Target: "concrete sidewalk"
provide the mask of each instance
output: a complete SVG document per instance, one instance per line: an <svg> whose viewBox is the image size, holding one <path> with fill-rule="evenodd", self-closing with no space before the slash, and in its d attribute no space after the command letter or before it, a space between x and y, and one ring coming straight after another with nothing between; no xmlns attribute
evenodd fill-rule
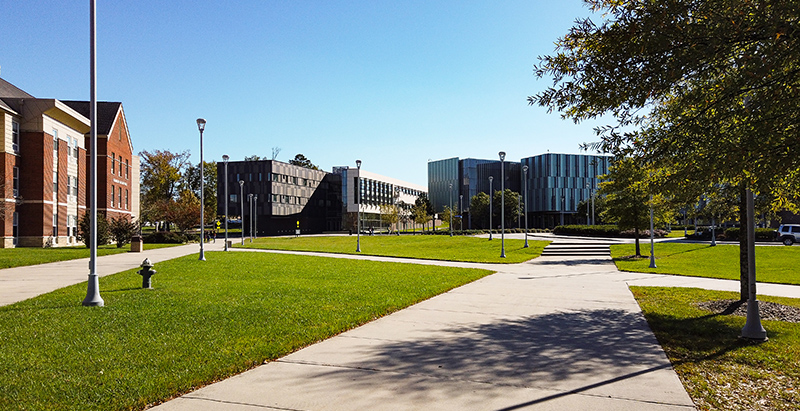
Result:
<svg viewBox="0 0 800 411"><path fill-rule="evenodd" d="M695 408L625 284L630 274L618 272L609 259L576 261L551 257L514 265L491 265L499 272L218 383L205 387L154 408L160 411L181 410L360 410L505 410L528 409L559 410L686 410Z"/></svg>
<svg viewBox="0 0 800 411"><path fill-rule="evenodd" d="M7 305L43 294L71 285L87 281L89 272L89 258L78 259L31 266L17 267L0 270L0 306ZM154 263L160 262L194 253L199 253L199 243L149 250L138 253L124 253L97 257L97 272L100 277L139 267L144 259L148 258ZM209 243L204 245L205 251L222 250L225 243L221 240L214 243Z"/></svg>

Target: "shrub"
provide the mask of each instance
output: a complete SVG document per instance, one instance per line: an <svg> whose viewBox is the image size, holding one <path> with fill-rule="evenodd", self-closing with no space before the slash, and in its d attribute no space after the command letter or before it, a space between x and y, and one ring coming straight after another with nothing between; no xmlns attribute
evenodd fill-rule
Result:
<svg viewBox="0 0 800 411"><path fill-rule="evenodd" d="M138 226L127 218L120 216L121 217L113 218L109 223L109 231L119 249L130 241L132 236L136 234Z"/></svg>
<svg viewBox="0 0 800 411"><path fill-rule="evenodd" d="M143 235L143 242L146 244L181 244L186 242L187 240L186 236L178 233L172 232L157 231Z"/></svg>
<svg viewBox="0 0 800 411"><path fill-rule="evenodd" d="M108 222L102 214L97 214L97 239L98 245L105 245L109 244L111 239ZM78 230L78 240L81 241L88 247L90 246L90 212L85 212L79 221Z"/></svg>
<svg viewBox="0 0 800 411"><path fill-rule="evenodd" d="M771 241L775 239L775 230L770 228L756 228L755 235L756 241ZM731 241L738 241L740 228L736 227L725 229L724 233L725 239Z"/></svg>

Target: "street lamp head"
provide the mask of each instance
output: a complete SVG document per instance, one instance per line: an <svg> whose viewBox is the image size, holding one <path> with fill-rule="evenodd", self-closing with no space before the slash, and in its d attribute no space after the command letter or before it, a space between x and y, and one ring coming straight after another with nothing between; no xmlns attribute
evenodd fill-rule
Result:
<svg viewBox="0 0 800 411"><path fill-rule="evenodd" d="M222 156L223 162L227 163L229 159L229 156L228 155L224 155Z"/></svg>
<svg viewBox="0 0 800 411"><path fill-rule="evenodd" d="M243 187L244 183L243 179L242 181L241 179L239 182L240 187Z"/></svg>
<svg viewBox="0 0 800 411"><path fill-rule="evenodd" d="M358 169L360 170L360 169L362 162L359 158L357 161L356 159L356 164Z"/></svg>
<svg viewBox="0 0 800 411"><path fill-rule="evenodd" d="M523 167L523 172L527 173L528 169L528 167L529 166L525 165Z"/></svg>
<svg viewBox="0 0 800 411"><path fill-rule="evenodd" d="M499 157L501 161L504 161L506 154L504 151L500 151L499 153Z"/></svg>
<svg viewBox="0 0 800 411"><path fill-rule="evenodd" d="M493 180L493 176L489 176L488 178L491 183Z"/></svg>
<svg viewBox="0 0 800 411"><path fill-rule="evenodd" d="M206 120L202 118L198 118L196 121L198 126L199 131L204 131Z"/></svg>

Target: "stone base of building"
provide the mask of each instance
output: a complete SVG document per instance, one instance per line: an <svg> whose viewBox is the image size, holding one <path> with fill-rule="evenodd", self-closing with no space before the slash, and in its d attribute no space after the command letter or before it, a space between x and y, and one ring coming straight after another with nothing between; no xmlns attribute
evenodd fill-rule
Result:
<svg viewBox="0 0 800 411"><path fill-rule="evenodd" d="M52 247L62 247L83 245L83 243L77 240L76 237L71 236L45 237L31 236L29 237L19 237L16 246L13 245L13 238L5 238L2 243L4 248L25 247L35 247L39 248Z"/></svg>

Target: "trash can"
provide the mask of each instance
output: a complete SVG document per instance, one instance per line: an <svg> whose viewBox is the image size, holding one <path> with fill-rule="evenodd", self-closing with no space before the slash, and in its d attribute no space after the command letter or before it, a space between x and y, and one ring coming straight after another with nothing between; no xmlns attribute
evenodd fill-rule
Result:
<svg viewBox="0 0 800 411"><path fill-rule="evenodd" d="M143 248L143 241L141 236L137 235L136 235L131 238L131 252L142 252Z"/></svg>

